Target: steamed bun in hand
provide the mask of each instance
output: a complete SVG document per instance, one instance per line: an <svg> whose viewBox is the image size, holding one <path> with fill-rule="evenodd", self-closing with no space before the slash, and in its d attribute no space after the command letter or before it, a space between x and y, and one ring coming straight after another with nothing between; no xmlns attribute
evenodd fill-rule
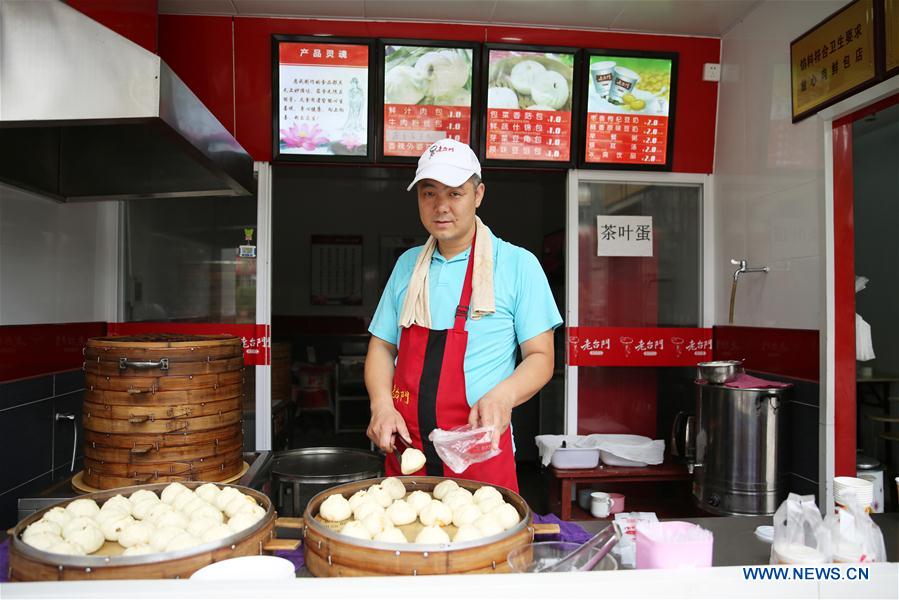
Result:
<svg viewBox="0 0 899 600"><path fill-rule="evenodd" d="M401 472L405 475L410 475L415 473L422 469L426 462L426 458L424 454L421 450L414 448L408 448L402 453L401 460Z"/></svg>

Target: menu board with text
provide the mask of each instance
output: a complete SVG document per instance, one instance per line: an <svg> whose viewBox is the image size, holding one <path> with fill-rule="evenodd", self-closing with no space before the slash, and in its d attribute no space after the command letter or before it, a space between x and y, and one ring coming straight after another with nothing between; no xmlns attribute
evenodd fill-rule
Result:
<svg viewBox="0 0 899 600"><path fill-rule="evenodd" d="M435 141L447 138L471 144L471 119L473 64L474 49L386 44L384 48L384 130L382 149L384 157L418 157Z"/></svg>
<svg viewBox="0 0 899 600"><path fill-rule="evenodd" d="M572 110L574 94L574 53L563 53L490 49L488 59L489 70L487 96L485 159L568 163L571 157Z"/></svg>
<svg viewBox="0 0 899 600"><path fill-rule="evenodd" d="M277 136L276 157L293 156L329 156L366 157L369 153L369 44L330 43L295 41L281 41L277 43L278 65L276 98Z"/></svg>
<svg viewBox="0 0 899 600"><path fill-rule="evenodd" d="M583 158L586 164L629 165L633 167L665 167L670 165L675 61L674 57L600 55L589 55L588 65L586 132Z"/></svg>

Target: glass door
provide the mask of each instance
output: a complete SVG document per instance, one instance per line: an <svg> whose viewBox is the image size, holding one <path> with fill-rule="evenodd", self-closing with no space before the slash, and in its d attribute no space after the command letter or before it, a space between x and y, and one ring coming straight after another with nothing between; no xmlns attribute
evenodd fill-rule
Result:
<svg viewBox="0 0 899 600"><path fill-rule="evenodd" d="M671 174L628 174L574 171L569 182L569 219L568 312L569 342L566 428L568 433L629 433L664 439L677 411L692 409L692 370L685 366L711 355L711 331L703 328L703 178Z"/></svg>

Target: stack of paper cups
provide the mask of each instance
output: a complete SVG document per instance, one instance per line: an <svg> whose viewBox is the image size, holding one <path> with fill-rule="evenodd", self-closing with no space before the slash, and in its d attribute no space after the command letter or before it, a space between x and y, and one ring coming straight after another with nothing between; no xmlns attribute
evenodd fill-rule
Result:
<svg viewBox="0 0 899 600"><path fill-rule="evenodd" d="M834 496L835 502L839 507L848 508L851 502L855 502L861 508L869 513L873 512L874 490L872 482L861 478L841 476L834 478Z"/></svg>

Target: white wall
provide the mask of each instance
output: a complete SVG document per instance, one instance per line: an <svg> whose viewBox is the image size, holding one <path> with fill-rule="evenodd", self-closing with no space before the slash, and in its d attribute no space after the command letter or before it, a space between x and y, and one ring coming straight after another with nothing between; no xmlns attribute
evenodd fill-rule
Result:
<svg viewBox="0 0 899 600"><path fill-rule="evenodd" d="M770 266L771 273L741 275L737 294L734 324L765 327L817 329L824 302L819 284L824 250L821 226L825 198L822 129L819 117L812 117L795 125L791 124L789 61L789 45L792 40L847 3L843 0L808 0L783 1L765 0L722 38L722 80L720 85L715 165L715 274L717 282L715 324L727 324L733 267L730 258L746 258L752 266Z"/></svg>
<svg viewBox="0 0 899 600"><path fill-rule="evenodd" d="M115 251L114 234L115 204L111 203L62 204L5 187L0 187L0 325L105 321L115 298L108 295L110 280L109 265Z"/></svg>

